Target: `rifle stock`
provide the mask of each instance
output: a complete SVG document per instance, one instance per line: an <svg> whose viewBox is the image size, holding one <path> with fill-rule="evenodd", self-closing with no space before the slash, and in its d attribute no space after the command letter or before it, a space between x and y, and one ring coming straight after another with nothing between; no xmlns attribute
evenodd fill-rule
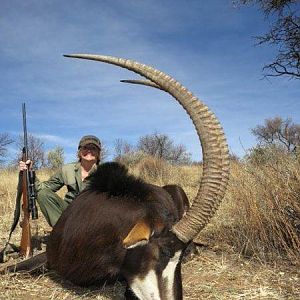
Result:
<svg viewBox="0 0 300 300"><path fill-rule="evenodd" d="M27 187L28 179L28 174L27 170L24 170L21 178L22 178L22 204L23 218L21 222L22 231L21 235L20 254L22 256L26 258L27 258L32 255L31 233L30 222L30 218L28 190L28 185Z"/></svg>

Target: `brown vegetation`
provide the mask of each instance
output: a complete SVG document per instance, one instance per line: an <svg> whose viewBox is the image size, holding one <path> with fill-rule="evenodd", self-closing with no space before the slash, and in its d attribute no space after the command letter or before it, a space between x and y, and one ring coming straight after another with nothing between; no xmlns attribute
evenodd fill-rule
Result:
<svg viewBox="0 0 300 300"><path fill-rule="evenodd" d="M221 242L231 246L234 252L239 253L247 257L255 257L259 259L263 262L268 262L280 258L299 264L300 260L299 250L300 248L300 161L293 156L276 153L278 154L273 156L273 160L262 165L258 165L250 163L234 163L232 166L232 177L228 191L222 206L213 222L208 227L206 232L216 243Z"/></svg>
<svg viewBox="0 0 300 300"><path fill-rule="evenodd" d="M199 252L194 258L183 265L183 273L184 291L186 299L300 299L300 274L299 270L300 260L300 161L296 156L279 153L272 155L272 161L266 161L262 164L256 164L252 161L232 162L230 184L225 198L217 214L209 225L199 236L196 241L203 245L197 248ZM119 299L124 287L120 283L109 288L97 287L88 289L78 288L63 281L54 274L50 272L32 277L30 275L2 276L0 287L0 299L26 299L30 296L48 299L56 298L65 299ZM132 173L156 184L162 185L172 183L181 184L191 200L194 197L198 186L198 179L201 173L199 166L175 166L163 161L147 157L130 167ZM17 179L17 173L5 170L0 170L0 195L0 246L2 246L8 233L13 213ZM40 170L38 176L42 179L49 177L47 173ZM40 217L40 234L47 227ZM14 241L18 243L18 231L14 235Z"/></svg>

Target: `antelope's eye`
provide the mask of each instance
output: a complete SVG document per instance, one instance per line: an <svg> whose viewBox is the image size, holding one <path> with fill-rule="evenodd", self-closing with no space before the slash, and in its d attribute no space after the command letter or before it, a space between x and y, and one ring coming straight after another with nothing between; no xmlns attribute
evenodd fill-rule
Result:
<svg viewBox="0 0 300 300"><path fill-rule="evenodd" d="M172 253L170 249L166 248L162 248L161 251L161 255L165 257L171 258L172 257Z"/></svg>

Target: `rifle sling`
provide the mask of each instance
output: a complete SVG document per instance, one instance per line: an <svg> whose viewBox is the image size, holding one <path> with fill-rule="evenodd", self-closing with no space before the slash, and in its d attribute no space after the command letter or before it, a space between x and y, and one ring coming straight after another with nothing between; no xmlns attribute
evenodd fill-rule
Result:
<svg viewBox="0 0 300 300"><path fill-rule="evenodd" d="M14 215L13 223L12 223L10 231L7 242L4 247L0 252L0 263L3 263L5 260L5 258L8 246L12 246L10 247L16 252L20 251L19 250L19 247L15 246L15 245L10 243L10 241L12 234L14 231L19 221L21 209L22 186L22 172L19 172L19 179L18 183L17 192Z"/></svg>

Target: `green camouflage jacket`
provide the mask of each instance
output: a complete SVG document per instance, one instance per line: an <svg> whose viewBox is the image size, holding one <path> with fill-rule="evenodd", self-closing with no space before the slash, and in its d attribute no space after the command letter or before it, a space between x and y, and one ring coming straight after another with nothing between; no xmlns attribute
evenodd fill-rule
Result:
<svg viewBox="0 0 300 300"><path fill-rule="evenodd" d="M55 192L62 188L63 186L67 186L68 191L65 196L64 200L69 203L85 188L88 181L89 176L82 181L81 171L80 166L80 162L76 162L78 163L73 163L67 164L62 167L60 171L51 176L48 181L41 182L37 180L36 183L36 188L37 192L42 189L47 188ZM96 165L91 169L90 174L94 172L97 166Z"/></svg>

